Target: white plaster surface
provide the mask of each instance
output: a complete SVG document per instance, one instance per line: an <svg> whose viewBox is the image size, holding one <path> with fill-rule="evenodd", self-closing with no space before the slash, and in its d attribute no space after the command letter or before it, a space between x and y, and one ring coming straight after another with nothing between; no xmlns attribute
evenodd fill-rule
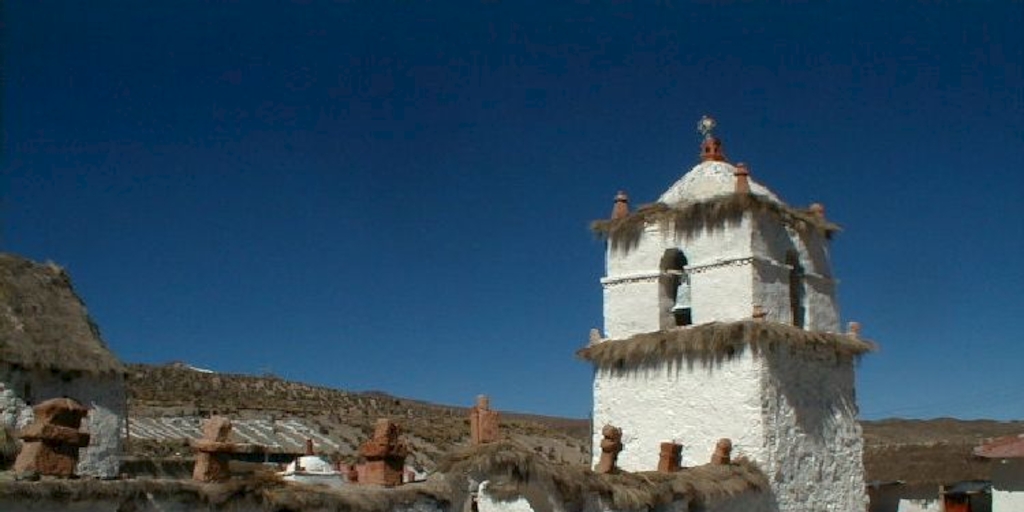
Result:
<svg viewBox="0 0 1024 512"><path fill-rule="evenodd" d="M624 371L597 370L594 381L593 446L600 446L602 426L610 424L622 429L624 449L618 456L618 466L629 471L651 471L657 468L661 442L677 441L684 445L682 456L684 467L708 463L718 440L724 437L732 438L735 454L760 458L763 449L762 432L761 398L757 384L760 380L762 362L754 358L749 349L721 365L702 366L698 361L693 368L663 366ZM594 450L592 461L595 466L600 458L599 450Z"/></svg>
<svg viewBox="0 0 1024 512"><path fill-rule="evenodd" d="M1020 458L998 460L994 461L992 475L992 512L1019 512L1024 511L1024 459Z"/></svg>
<svg viewBox="0 0 1024 512"><path fill-rule="evenodd" d="M790 299L790 273L793 267L787 263L787 254L794 253L800 266L799 294L805 328L818 331L841 332L834 285L827 255L827 239L815 233L802 234L785 226L772 216L748 214L739 223L726 225L712 230L677 236L672 225L647 225L636 246L607 248L606 275L601 281L604 291L604 336L609 339L620 339L665 328L663 319L674 298L665 296L667 292L659 282L661 259L667 249L679 249L687 259L686 273L690 284L693 324L716 321L730 321L750 318L754 304L767 310L769 320L792 323L794 319Z"/></svg>
<svg viewBox="0 0 1024 512"><path fill-rule="evenodd" d="M521 496L512 501L499 501L493 498L487 492L487 485L490 483L486 481L481 484L477 500L477 508L478 512L534 512L534 510L526 498Z"/></svg>
<svg viewBox="0 0 1024 512"><path fill-rule="evenodd" d="M852 510L865 510L868 504L862 459L863 445L861 429L856 420L853 361L849 357L837 358L834 354L792 350L783 347L766 354L761 388L764 423L764 458L756 459L769 478L781 511L813 510L838 512Z"/></svg>
<svg viewBox="0 0 1024 512"><path fill-rule="evenodd" d="M900 500L897 512L943 512L942 502L937 498L933 500L903 499Z"/></svg>
<svg viewBox="0 0 1024 512"><path fill-rule="evenodd" d="M721 363L668 365L630 370L598 370L595 375L593 446L600 446L600 429L607 423L622 428L624 448L618 459L621 468L631 471L656 470L660 442L673 441L683 443L683 466L692 466L707 463L719 438L731 438L734 456L746 456L757 462L771 482L780 511L829 511L864 510L867 504L863 477L862 442L853 395L853 363L850 359L836 360L832 354L805 356L782 347L778 352L755 355L750 348ZM591 462L596 465L600 454L595 450Z"/></svg>
<svg viewBox="0 0 1024 512"><path fill-rule="evenodd" d="M83 422L83 430L90 432L90 445L81 450L77 473L82 476L111 477L117 476L122 442L121 429L124 418L125 390L123 379L120 375L86 375L65 380L61 375L46 371L28 372L14 369L6 365L0 365L0 420L6 426L21 430L33 421L31 405L53 398L68 397L76 400L88 408L89 412ZM21 396L28 384L31 396L25 397Z"/></svg>
<svg viewBox="0 0 1024 512"><path fill-rule="evenodd" d="M718 196L734 192L736 181L735 172L736 168L728 162L709 161L701 163L694 167L675 183L659 198L659 202L670 204L688 203L702 201ZM765 197L775 202L780 202L779 198L764 186L756 182L752 177L748 178L751 193Z"/></svg>

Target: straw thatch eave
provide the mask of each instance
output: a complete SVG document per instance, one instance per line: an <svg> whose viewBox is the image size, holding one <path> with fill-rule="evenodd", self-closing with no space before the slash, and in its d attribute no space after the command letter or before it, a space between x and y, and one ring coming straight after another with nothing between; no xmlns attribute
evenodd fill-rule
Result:
<svg viewBox="0 0 1024 512"><path fill-rule="evenodd" d="M840 230L839 226L824 219L807 210L800 210L755 194L726 194L701 202L672 206L660 202L641 206L635 211L622 218L596 220L591 223L591 229L599 237L608 241L613 247L628 250L636 246L646 226L657 223L667 230L670 225L679 236L690 237L696 233L717 228L729 223L738 223L747 212L769 215L801 232L817 230L828 238Z"/></svg>
<svg viewBox="0 0 1024 512"><path fill-rule="evenodd" d="M64 270L53 264L38 264L12 254L0 254L0 362L32 370L49 370L63 375L123 373L123 366L107 347L100 336L99 329L89 316L83 303L74 291L70 278Z"/></svg>
<svg viewBox="0 0 1024 512"><path fill-rule="evenodd" d="M505 441L467 448L450 455L442 461L438 469L452 485L460 487L470 479L490 481L487 494L500 501L510 501L527 495L528 486L546 486L557 493L568 510L582 510L589 496L599 497L618 511L652 508L678 500L709 504L747 491L766 492L769 488L768 478L752 463L743 458L729 465L710 465L687 468L675 473L643 472L639 473L619 472L612 474L598 474L583 466L552 463L528 448L513 441Z"/></svg>
<svg viewBox="0 0 1024 512"><path fill-rule="evenodd" d="M621 369L660 365L665 362L688 361L717 361L732 357L749 347L756 351L769 350L781 346L812 351L820 351L842 357L855 357L875 349L875 343L848 335L803 330L790 325L772 322L747 320L734 322L717 322L639 334L620 340L607 340L590 345L576 352L579 357L592 363L597 367L607 369Z"/></svg>

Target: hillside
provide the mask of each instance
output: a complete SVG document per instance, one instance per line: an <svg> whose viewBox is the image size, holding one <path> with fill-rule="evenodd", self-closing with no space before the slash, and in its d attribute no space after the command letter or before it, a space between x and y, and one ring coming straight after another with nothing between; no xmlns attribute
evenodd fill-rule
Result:
<svg viewBox="0 0 1024 512"><path fill-rule="evenodd" d="M292 452L300 451L306 438L312 438L319 450L344 460L354 460L357 446L371 434L373 422L382 416L400 421L412 448L414 464L430 470L441 455L457 445L468 443L468 408L433 404L379 393L356 393L306 385L277 378L207 373L179 365L156 366L135 364L128 367L131 452L136 455L155 456L189 452L181 440L198 436L202 418L215 414L227 415L234 421L236 437L241 441L259 443ZM971 457L971 449L989 438L1024 432L1024 422L970 421L947 419L915 420L894 419L862 422L865 441L865 459L868 481L902 480L921 483L937 483L970 478L987 478L990 461ZM570 463L588 463L590 450L589 420L502 412L502 430L508 435L527 444L550 459ZM466 404L472 403L473 397L467 395Z"/></svg>
<svg viewBox="0 0 1024 512"><path fill-rule="evenodd" d="M155 366L134 364L128 366L130 454L134 455L155 456L186 452L182 440L199 436L202 418L217 414L228 416L234 423L234 433L237 440L265 445L281 451L299 452L307 438L313 439L318 450L342 459L354 459L359 444L369 437L377 418L386 417L399 421L412 450L414 464L430 469L439 456L458 445L468 443L468 409L434 404L396 397L377 392L355 393L307 385L271 377L207 373L179 365ZM502 431L558 462L582 463L589 459L589 421L502 412ZM467 403L471 404L475 397L467 395Z"/></svg>

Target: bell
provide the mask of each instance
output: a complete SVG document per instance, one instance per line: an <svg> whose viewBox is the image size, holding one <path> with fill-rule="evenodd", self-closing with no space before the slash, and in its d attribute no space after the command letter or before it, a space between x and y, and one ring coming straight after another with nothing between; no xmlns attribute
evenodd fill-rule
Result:
<svg viewBox="0 0 1024 512"><path fill-rule="evenodd" d="M687 309L691 308L690 286L687 279L684 278L678 287L676 293L675 303L672 308L672 312L677 313Z"/></svg>

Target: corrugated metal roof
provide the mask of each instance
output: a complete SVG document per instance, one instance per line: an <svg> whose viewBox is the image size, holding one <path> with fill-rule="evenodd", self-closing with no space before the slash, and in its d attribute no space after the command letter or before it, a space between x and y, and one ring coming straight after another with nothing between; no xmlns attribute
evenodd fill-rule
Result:
<svg viewBox="0 0 1024 512"><path fill-rule="evenodd" d="M1015 436L1008 436L994 439L990 442L978 447L974 448L974 454L980 457L991 458L1024 458L1024 434L1019 434Z"/></svg>

